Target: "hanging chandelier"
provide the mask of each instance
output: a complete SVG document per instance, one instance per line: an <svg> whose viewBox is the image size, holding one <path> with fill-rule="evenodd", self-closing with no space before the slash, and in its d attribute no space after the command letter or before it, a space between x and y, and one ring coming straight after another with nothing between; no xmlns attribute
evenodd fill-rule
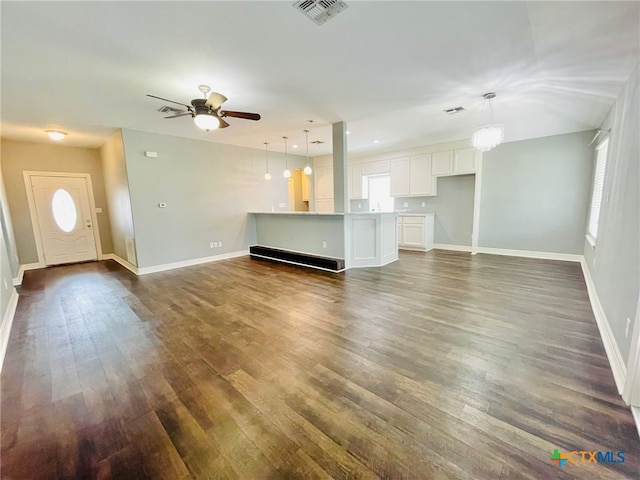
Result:
<svg viewBox="0 0 640 480"><path fill-rule="evenodd" d="M473 130L472 144L474 147L483 152L488 151L500 144L503 140L504 134L504 129L503 125L494 123L492 99L496 97L495 93L491 92L483 95L483 98L489 103L490 117L490 124L480 126Z"/></svg>

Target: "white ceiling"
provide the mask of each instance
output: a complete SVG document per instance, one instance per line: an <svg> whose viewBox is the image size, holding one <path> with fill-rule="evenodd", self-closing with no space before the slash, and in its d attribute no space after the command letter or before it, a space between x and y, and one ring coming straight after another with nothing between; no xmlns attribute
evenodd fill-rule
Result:
<svg viewBox="0 0 640 480"><path fill-rule="evenodd" d="M472 129L482 121L483 93L495 90L495 120L505 123L505 142L595 128L601 123L640 56L640 2L451 2L347 1L349 8L319 27L292 7L293 0L246 2L1 2L2 78L2 136L9 138L47 142L43 129L56 127L69 132L65 145L100 146L111 132L120 127L258 148L267 140L273 150L283 150L283 134L304 153L304 130L312 118L310 140L325 140L327 144L309 148L312 156L331 152L331 122L346 121L351 134L348 141L350 153L417 146L468 138ZM229 98L226 109L261 113L260 122L230 118L230 128L207 133L196 128L188 117L167 120L157 111L164 103L144 96L149 93L187 103L201 95L196 86L205 83ZM463 105L465 112L448 117L442 110Z"/></svg>

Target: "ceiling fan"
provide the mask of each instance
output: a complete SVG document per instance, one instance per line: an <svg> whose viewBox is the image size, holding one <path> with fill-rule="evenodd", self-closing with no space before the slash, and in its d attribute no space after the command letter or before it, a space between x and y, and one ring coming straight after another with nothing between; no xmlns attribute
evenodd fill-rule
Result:
<svg viewBox="0 0 640 480"><path fill-rule="evenodd" d="M199 89L203 94L204 98L193 99L190 105L149 94L147 96L180 105L186 108L187 111L165 117L166 118L175 118L189 115L194 119L194 123L200 128L207 131L230 126L224 119L226 117L233 117L247 119L256 121L261 119L261 114L226 110L220 110L221 105L228 100L224 95L216 92L211 92L211 88L206 85L199 85Z"/></svg>

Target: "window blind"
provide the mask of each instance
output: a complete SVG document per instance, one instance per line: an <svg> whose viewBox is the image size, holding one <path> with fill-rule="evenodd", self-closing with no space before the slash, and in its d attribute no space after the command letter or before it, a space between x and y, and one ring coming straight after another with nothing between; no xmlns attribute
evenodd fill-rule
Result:
<svg viewBox="0 0 640 480"><path fill-rule="evenodd" d="M593 189L589 219L588 232L595 240L597 238L598 226L604 187L604 181L608 151L609 138L605 138L596 148L597 154L596 167L595 171Z"/></svg>

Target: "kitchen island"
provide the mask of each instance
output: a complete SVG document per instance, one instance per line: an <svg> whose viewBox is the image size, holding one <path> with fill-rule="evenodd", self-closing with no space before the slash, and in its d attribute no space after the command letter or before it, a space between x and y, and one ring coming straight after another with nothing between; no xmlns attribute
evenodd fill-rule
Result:
<svg viewBox="0 0 640 480"><path fill-rule="evenodd" d="M354 213L284 212L249 212L255 217L256 235L256 246L271 249L275 252L297 253L302 255L291 261L292 256L278 255L284 258L273 257L272 259L292 263L300 263L317 268L323 267L304 262L304 258L328 258L340 260L337 271L358 267L379 267L398 260L397 214L392 212Z"/></svg>

